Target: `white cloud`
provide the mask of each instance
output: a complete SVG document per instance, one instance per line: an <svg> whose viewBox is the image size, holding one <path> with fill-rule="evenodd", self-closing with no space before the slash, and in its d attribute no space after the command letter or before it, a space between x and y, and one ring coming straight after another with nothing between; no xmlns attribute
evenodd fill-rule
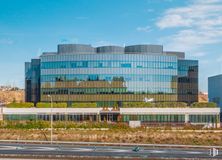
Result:
<svg viewBox="0 0 222 160"><path fill-rule="evenodd" d="M171 8L165 11L163 16L159 18L156 23L157 27L162 30L167 29L176 28L175 32L169 36L161 38L160 41L162 43L169 49L171 49L183 51L192 52L192 56L202 56L207 53L201 52L203 46L222 42L222 1L216 0L192 0L191 3L184 7Z"/></svg>
<svg viewBox="0 0 222 160"><path fill-rule="evenodd" d="M162 29L173 27L187 26L185 27L187 27L191 25L192 21L191 19L184 19L184 17L180 15L176 14L169 14L165 16L164 17L164 18L159 20L157 23L157 26Z"/></svg>
<svg viewBox="0 0 222 160"><path fill-rule="evenodd" d="M146 26L144 27L137 27L137 29L136 30L140 32L150 32L151 31L151 27L150 26Z"/></svg>
<svg viewBox="0 0 222 160"><path fill-rule="evenodd" d="M158 22L156 24L158 27L162 29L176 27L200 27L204 25L208 26L209 27L218 25L222 25L222 4L215 0L211 0L211 1L208 0L208 4L206 0L205 4L203 1L194 1L192 4L185 7L172 8L167 10L164 14L164 16L160 18Z"/></svg>

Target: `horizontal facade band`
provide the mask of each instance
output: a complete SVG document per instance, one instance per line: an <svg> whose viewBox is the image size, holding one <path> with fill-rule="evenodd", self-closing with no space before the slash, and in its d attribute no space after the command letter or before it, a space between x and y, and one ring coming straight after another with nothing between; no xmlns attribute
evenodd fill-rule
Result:
<svg viewBox="0 0 222 160"><path fill-rule="evenodd" d="M163 88L176 89L178 84L177 83L177 82L138 82L128 82L114 81L110 82L104 81L89 81L77 82L69 81L66 81L62 82L47 82L41 83L41 86L42 90L44 88L129 88L127 89L139 88L147 90L154 88Z"/></svg>
<svg viewBox="0 0 222 160"><path fill-rule="evenodd" d="M156 101L177 101L177 94L104 94L96 95L98 94L87 95L83 94L79 95L65 95L59 94L61 95L52 95L54 101L67 102L86 102L84 101L93 102L97 102L102 101L100 102L107 101L120 101L120 102L124 101L129 102L134 101L136 102L145 100L145 98L153 98L155 102ZM47 96L49 95L41 95L41 101L46 102L50 102L51 98Z"/></svg>
<svg viewBox="0 0 222 160"><path fill-rule="evenodd" d="M71 81L77 83L84 83L81 81L87 81L92 82L98 81L102 82L103 81L109 83L113 83L117 81L126 82L170 82L177 82L177 76L175 75L159 75L137 74L101 74L97 73L99 74L59 74L43 75L40 77L42 83L47 82L58 82ZM182 81L189 83L196 82L197 82L197 79L193 78L187 78Z"/></svg>
<svg viewBox="0 0 222 160"><path fill-rule="evenodd" d="M65 55L65 54L60 55L58 54L59 55L52 54L54 55L49 55L41 56L41 62L45 62L62 61L80 61L95 60L93 61L102 60L100 61L107 60L116 60L133 61L150 61L169 62L177 62L177 56L156 55L140 54L74 54L68 55L70 54Z"/></svg>
<svg viewBox="0 0 222 160"><path fill-rule="evenodd" d="M92 61L88 60L90 61L66 61L48 62L42 62L41 65L41 69L45 69L72 68L142 68L161 69L177 69L177 62L170 62L146 61L121 61L115 60L109 61L105 60L101 61Z"/></svg>
<svg viewBox="0 0 222 160"><path fill-rule="evenodd" d="M141 74L139 75L143 74L164 75L177 75L177 70L167 69L161 70L163 69L155 69L137 68L78 68L74 69L41 69L41 75L55 75L60 74L58 75L71 74Z"/></svg>
<svg viewBox="0 0 222 160"><path fill-rule="evenodd" d="M194 115L219 115L220 111L220 108L120 108L120 109L119 113L125 115L138 115L136 114L142 115L146 114L150 115L161 114L166 115L164 114L170 115L174 114L181 115L187 115L185 114ZM72 114L70 113L77 114L98 114L102 112L103 108L51 108L3 108L2 113L3 114L50 114L52 110L53 115L54 114L67 114L65 113ZM112 108L109 108L110 112L111 112Z"/></svg>

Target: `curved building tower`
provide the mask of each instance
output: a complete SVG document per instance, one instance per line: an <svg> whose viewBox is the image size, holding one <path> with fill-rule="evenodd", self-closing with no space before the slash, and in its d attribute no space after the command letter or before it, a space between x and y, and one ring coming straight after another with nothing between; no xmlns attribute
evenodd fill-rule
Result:
<svg viewBox="0 0 222 160"><path fill-rule="evenodd" d="M43 53L40 57L40 75L41 79L40 88L41 92L40 101L50 101L48 96L49 94L53 96L54 101L71 103L76 102L96 102L100 106L110 106L116 102L120 107L122 102L139 102L147 100L160 101L182 101L190 103L197 101L198 87L198 61L193 61L185 60L183 52L164 52L162 46L158 45L136 45L123 47L117 46L103 46L95 48L90 45L70 44L58 45L58 52L49 52Z"/></svg>

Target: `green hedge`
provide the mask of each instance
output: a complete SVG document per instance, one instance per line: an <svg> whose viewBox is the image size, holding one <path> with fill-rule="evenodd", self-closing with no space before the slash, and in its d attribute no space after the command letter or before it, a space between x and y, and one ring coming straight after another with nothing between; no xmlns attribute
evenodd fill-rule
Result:
<svg viewBox="0 0 222 160"><path fill-rule="evenodd" d="M194 107L199 108L214 108L218 107L216 103L212 102L196 102L192 104L191 103L191 107L196 108Z"/></svg>
<svg viewBox="0 0 222 160"><path fill-rule="evenodd" d="M129 129L129 127L127 124L123 123L115 123L97 122L81 122L63 121L54 121L53 124L53 128L57 129L62 128L70 129L71 128L80 128L84 129L97 128L101 128L116 129L120 130L125 129ZM46 129L50 128L50 121L0 121L0 130L1 128L4 129Z"/></svg>
<svg viewBox="0 0 222 160"><path fill-rule="evenodd" d="M161 102L153 103L147 102L149 103L143 102L123 102L123 106L121 107L126 108L150 108L154 107L159 108L182 108L186 107L199 108L213 108L217 107L217 104L212 102L207 103L201 102L196 102L192 104L189 106L187 106L187 104L183 102Z"/></svg>
<svg viewBox="0 0 222 160"><path fill-rule="evenodd" d="M147 108L145 107L149 108L154 107L154 104L152 103L146 102L148 103L144 102L123 102L123 106L121 107L126 108Z"/></svg>
<svg viewBox="0 0 222 160"><path fill-rule="evenodd" d="M95 103L72 103L72 107L75 108L97 108L97 104Z"/></svg>
<svg viewBox="0 0 222 160"><path fill-rule="evenodd" d="M40 102L36 104L36 107L39 108L50 108L51 107L51 103L46 103ZM53 103L53 108L67 108L67 103Z"/></svg>
<svg viewBox="0 0 222 160"><path fill-rule="evenodd" d="M187 107L187 104L183 102L157 102L159 103L155 103L155 107L160 108L182 108Z"/></svg>
<svg viewBox="0 0 222 160"><path fill-rule="evenodd" d="M12 108L29 108L34 107L34 103L28 102L22 102L20 103L13 103L7 104L7 107Z"/></svg>
<svg viewBox="0 0 222 160"><path fill-rule="evenodd" d="M121 107L126 108L155 108L153 107L162 108L182 108L187 107L187 104L183 102L160 102L156 103L144 102L123 102L123 106Z"/></svg>

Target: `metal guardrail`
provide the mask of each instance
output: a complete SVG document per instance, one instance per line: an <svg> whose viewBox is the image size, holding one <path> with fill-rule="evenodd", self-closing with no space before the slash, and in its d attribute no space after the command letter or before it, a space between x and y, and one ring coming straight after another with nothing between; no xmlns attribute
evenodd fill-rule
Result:
<svg viewBox="0 0 222 160"><path fill-rule="evenodd" d="M188 145L170 144L149 144L131 143L118 143L94 142L77 142L59 141L53 141L52 145L53 144L61 144L78 145L96 145L113 146L135 146L152 147L161 147L184 148L213 148L222 149L222 146L214 146L196 145ZM42 144L49 144L52 142L48 141L42 141L24 140L0 140L0 143L22 143L29 144L27 143Z"/></svg>

